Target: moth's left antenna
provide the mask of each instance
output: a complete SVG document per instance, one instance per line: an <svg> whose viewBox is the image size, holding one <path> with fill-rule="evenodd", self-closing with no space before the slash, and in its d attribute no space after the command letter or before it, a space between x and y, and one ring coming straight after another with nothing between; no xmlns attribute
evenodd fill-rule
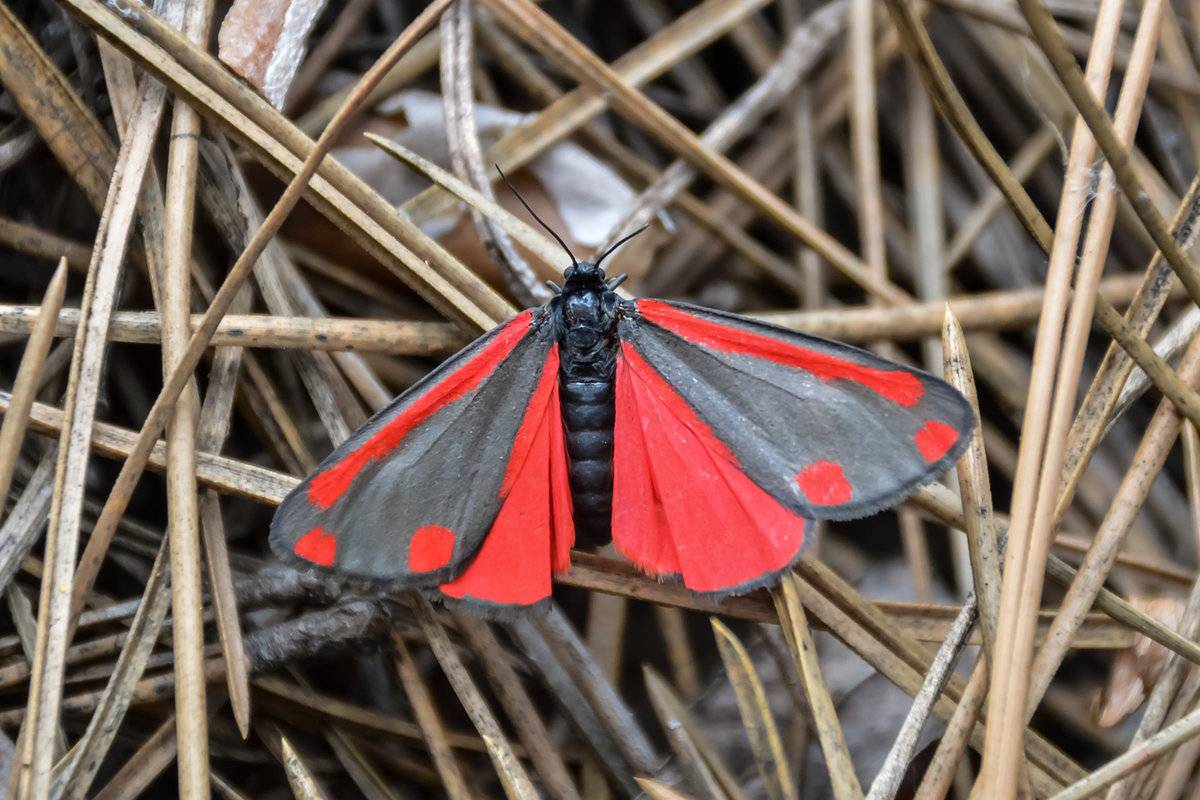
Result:
<svg viewBox="0 0 1200 800"><path fill-rule="evenodd" d="M611 246L595 261L595 265L599 267L601 263L606 258L624 243L642 233L648 229L649 225L645 225L620 239Z"/></svg>
<svg viewBox="0 0 1200 800"><path fill-rule="evenodd" d="M564 241L553 229L538 216L517 190L498 165L495 165L497 171L506 184L509 189L516 197L530 214L558 243L571 258L572 266L576 266L578 261Z"/></svg>

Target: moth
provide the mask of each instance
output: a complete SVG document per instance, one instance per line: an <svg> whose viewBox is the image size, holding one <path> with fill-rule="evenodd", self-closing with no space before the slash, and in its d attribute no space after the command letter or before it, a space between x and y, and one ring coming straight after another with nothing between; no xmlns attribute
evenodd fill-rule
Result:
<svg viewBox="0 0 1200 800"><path fill-rule="evenodd" d="M600 264L616 245L594 262L577 261L560 237L546 227L572 258L563 283L545 306L525 311L473 342L392 402L335 450L282 502L271 524L270 543L280 557L395 587L419 588L496 613L548 600L553 575L569 568L571 547L608 543L648 575L677 580L696 593L723 597L771 584L798 560L815 521L859 518L895 504L950 467L967 445L976 420L964 396L940 379L855 348L728 313L658 299L623 299L615 290L624 276L608 279Z"/></svg>

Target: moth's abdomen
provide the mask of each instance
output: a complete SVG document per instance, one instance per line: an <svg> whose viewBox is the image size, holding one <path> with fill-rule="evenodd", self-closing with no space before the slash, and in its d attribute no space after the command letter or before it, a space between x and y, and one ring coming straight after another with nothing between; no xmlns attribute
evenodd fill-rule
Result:
<svg viewBox="0 0 1200 800"><path fill-rule="evenodd" d="M611 380L564 380L561 384L561 399L568 453L577 546L599 546L607 543L611 536L613 429L615 415L614 388Z"/></svg>

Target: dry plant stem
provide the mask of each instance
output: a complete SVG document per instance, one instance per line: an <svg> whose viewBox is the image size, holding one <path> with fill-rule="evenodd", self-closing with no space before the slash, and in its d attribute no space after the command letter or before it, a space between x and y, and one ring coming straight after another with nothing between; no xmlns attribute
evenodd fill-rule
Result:
<svg viewBox="0 0 1200 800"><path fill-rule="evenodd" d="M900 36L901 44L916 65L936 106L980 158L981 163L1016 213L1018 218L1037 242L1047 251L1053 234L1030 197L1013 177L972 115L966 104L955 88L911 0L885 0ZM1111 58L1102 74L1107 75L1111 68Z"/></svg>
<svg viewBox="0 0 1200 800"><path fill-rule="evenodd" d="M452 323L231 313L222 318L210 345L255 348L371 352L395 355L442 356L455 352L470 341ZM756 312L750 315L781 326L852 343L868 342L881 338L904 342L938 335L947 303L933 301L888 308L847 306L833 310ZM976 293L947 301L967 332L1016 330L1037 321L1044 292L1038 288ZM111 318L109 341L155 345L161 342L161 316L155 311L116 311ZM0 304L0 334L28 334L34 328L41 306ZM1140 280L1133 274L1103 279L1099 293L1113 304L1124 305L1136 294ZM60 311L55 327L55 336L70 337L79 323L79 310L67 308ZM192 331L198 330L203 317L194 313L191 318ZM526 245L518 226L509 230ZM549 241L529 238L529 242L539 242L549 250ZM1168 293L1160 291L1158 301L1165 301ZM526 233L538 235L526 226ZM515 225L524 223L510 217Z"/></svg>
<svg viewBox="0 0 1200 800"><path fill-rule="evenodd" d="M953 237L946 247L943 262L943 271L948 273L954 270L971 252L980 236L999 212L1007 206L1004 193L994 183L958 226ZM1029 179L1050 154L1056 151L1059 141L1054 128L1045 126L1026 142L1010 163L1013 176L1016 180L1023 183Z"/></svg>
<svg viewBox="0 0 1200 800"><path fill-rule="evenodd" d="M970 743L973 727L986 698L988 679L988 661L982 657L977 660L965 689L949 720L936 749L933 758L922 779L914 796L914 800L942 800L948 794L957 773L958 766Z"/></svg>
<svg viewBox="0 0 1200 800"><path fill-rule="evenodd" d="M659 606L655 608L656 619L671 667L673 681L682 696L690 699L699 696L701 689L700 683L699 664L696 651L691 644L687 633L688 618L681 610L669 607Z"/></svg>
<svg viewBox="0 0 1200 800"><path fill-rule="evenodd" d="M1193 663L1200 664L1200 645L1187 639L1152 617L1136 610L1129 603L1107 589L1102 589L1096 599L1097 607L1114 620L1142 633L1152 640L1181 655ZM963 529L961 501L951 491L939 485L935 484L919 491L908 502L952 527ZM1049 555L1045 566L1046 574L1061 585L1068 586L1077 574L1076 570L1054 555ZM1008 526L997 519L997 538L1002 541L1007 534Z"/></svg>
<svg viewBox="0 0 1200 800"><path fill-rule="evenodd" d="M30 410L41 381L43 367L53 341L57 319L65 295L67 270L65 257L60 262L44 295L14 382L8 409L0 426L0 498L6 498L11 486L13 474L23 441Z"/></svg>
<svg viewBox="0 0 1200 800"><path fill-rule="evenodd" d="M41 457L37 467L29 478L16 503L0 527L0 589L7 589L43 531L50 507L57 454L56 447L50 446Z"/></svg>
<svg viewBox="0 0 1200 800"><path fill-rule="evenodd" d="M236 134L254 156L287 183L301 171L315 144L258 95L234 77L213 56L189 43L152 15L127 0L112 0L107 5L95 0L64 0L64 5L138 60L146 70L160 76L201 111ZM486 331L514 313L507 302L336 160L325 160L309 185L315 208L344 230L399 278L441 312L470 328Z"/></svg>
<svg viewBox="0 0 1200 800"><path fill-rule="evenodd" d="M583 630L584 644L592 656L599 674L604 680L617 685L620 674L629 604L625 597L592 592L587 599L587 612ZM604 800L609 787L601 774L601 766L594 758L584 762L580 783L581 791L587 800Z"/></svg>
<svg viewBox="0 0 1200 800"><path fill-rule="evenodd" d="M858 285L880 299L894 303L906 302L909 296L889 282L879 280L849 251L826 232L803 217L777 196L766 190L729 159L705 146L696 135L655 104L575 39L547 14L524 0L483 0L500 21L584 84L607 93L615 109L652 135L665 146L760 210L764 215L811 247Z"/></svg>
<svg viewBox="0 0 1200 800"><path fill-rule="evenodd" d="M637 789L632 779L633 773L607 728L594 711L581 686L565 668L546 640L528 619L523 619L508 627L525 652L528 663L537 671L548 687L560 700L562 707L591 749L595 760L600 762L614 785L631 795L636 795Z"/></svg>
<svg viewBox="0 0 1200 800"><path fill-rule="evenodd" d="M364 110L374 108L378 103L394 94L407 84L437 64L440 41L438 35L427 35L416 43L405 56L399 60L368 96L363 105ZM353 89L352 85L334 92L318 101L298 119L298 125L308 136L317 137L333 118Z"/></svg>
<svg viewBox="0 0 1200 800"><path fill-rule="evenodd" d="M156 728L137 751L95 795L95 800L134 800L141 795L157 777L174 761L176 752L175 721L172 715Z"/></svg>
<svg viewBox="0 0 1200 800"><path fill-rule="evenodd" d="M208 738L204 660L203 592L198 499L195 471L195 436L199 410L197 394L185 390L178 398L166 430L168 527L172 601L172 634L176 679L175 707L178 748L178 785L181 796L200 798L209 796ZM180 363L190 332L190 260L192 246L198 139L201 127L200 116L185 102L175 102L169 146L165 201L163 301L163 371L165 377ZM206 42L214 5L210 1L189 3L183 23L183 34L195 42Z"/></svg>
<svg viewBox="0 0 1200 800"><path fill-rule="evenodd" d="M1001 551L997 539L982 428L977 428L972 437L972 443L957 466L965 532L967 536L974 584L974 597L978 607L984 650L950 719L916 794L919 800L942 799L950 788L985 696L989 664L995 649L995 630L999 604ZM943 330L944 378L967 397L976 417L980 418L976 389L968 351L961 328L948 306Z"/></svg>
<svg viewBox="0 0 1200 800"><path fill-rule="evenodd" d="M700 141L716 152L723 152L762 121L763 117L792 95L814 64L818 63L845 23L847 1L840 0L817 10L792 34L786 47L778 54L770 68L739 98L726 106L700 137ZM623 235L653 221L656 215L696 178L697 173L686 161L677 160L661 171L657 179L642 191L631 207L603 238L596 251L604 252Z"/></svg>
<svg viewBox="0 0 1200 800"><path fill-rule="evenodd" d="M223 318L210 344L214 346L260 348L374 352L396 355L432 356L450 354L469 342L458 327L449 323L359 319L232 313ZM161 344L161 316L155 311L118 311L113 314L109 331L109 341L146 344ZM0 305L0 333L27 334L32 332L42 306ZM72 336L79 320L78 309L63 309L58 313L53 332L56 336ZM190 317L191 330L198 330L203 315L195 314Z"/></svg>
<svg viewBox="0 0 1200 800"><path fill-rule="evenodd" d="M934 657L933 662L884 762L867 795L867 800L893 800L905 775L916 748L920 734L932 710L933 705L939 697L963 647L967 637L978 616L975 599L972 595L964 604L949 633Z"/></svg>
<svg viewBox="0 0 1200 800"><path fill-rule="evenodd" d="M632 85L645 84L725 34L733 27L768 4L769 0L704 0L616 61L613 66ZM554 102L531 122L505 134L486 154L486 161L502 164L509 172L520 168L558 141L568 136L606 109L609 102L602 94L581 86ZM453 208L454 199L436 187L432 187L400 206L419 225Z"/></svg>
<svg viewBox="0 0 1200 800"><path fill-rule="evenodd" d="M1106 169L1102 175L1076 279L1077 292L1072 299L1071 313L1060 363L1032 531L1029 535L1032 550L1024 588L1025 596L1017 635L1032 644L1032 627L1029 621L1035 617L1040 598L1043 572L1036 566L1045 560L1056 519L1054 514L1065 458L1067 437L1074 410L1078 381L1090 330L1095 289L1107 252L1118 200ZM1130 69L1123 84L1116 112L1117 131L1124 143L1131 141L1139 118L1160 31L1164 0L1147 0L1139 22ZM1024 703L1025 720L1031 717L1064 655L1062 632L1072 631L1071 619L1081 613L1066 602L1052 631L1030 669L1031 675L1019 688L1010 683L1007 697L1013 704ZM1085 596L1088 609L1103 578L1081 570L1069 595ZM1164 408L1164 418L1174 419L1171 441L1178 434L1178 421L1173 406ZM1105 536L1098 531L1092 550L1101 550ZM1126 519L1125 515L1112 513L1123 506L1115 501L1108 517ZM1128 522L1118 529L1122 535L1128 528ZM1104 574L1111 569L1111 556ZM1101 531L1113 529L1102 524ZM994 672L1005 667L1001 662ZM1145 441L1152 439L1148 430Z"/></svg>
<svg viewBox="0 0 1200 800"><path fill-rule="evenodd" d="M879 160L879 137L875 83L874 44L874 0L850 0L847 43L852 96L850 121L851 143L857 206L858 235L867 268L881 281L888 281L887 251L884 224L883 191ZM922 523L912 510L902 509L898 511L903 549L918 600L927 601L932 597L932 571ZM895 359L898 353L884 342L876 347L882 356Z"/></svg>
<svg viewBox="0 0 1200 800"><path fill-rule="evenodd" d="M1042 287L1004 291L983 292L951 298L947 301L915 303L887 308L856 306L808 311L772 311L756 312L749 315L775 324L830 338L859 343L884 339L903 342L939 335L947 303L967 333L1013 330L1027 327L1039 319L1045 294ZM1135 275L1109 277L1100 283L1100 294L1110 302L1124 306L1137 292L1141 279ZM5 329L4 307L0 305L0 331ZM12 326L19 331L28 323L20 321ZM118 325L124 317L117 315ZM1180 291L1175 297L1185 297Z"/></svg>
<svg viewBox="0 0 1200 800"><path fill-rule="evenodd" d="M212 337L220 320L229 308L260 255L286 217L300 200L308 182L340 134L371 90L395 62L431 27L450 0L434 0L374 64L325 130L286 189L233 266L206 311L198 331L193 334L149 412L133 449L123 465L94 529L82 559L75 587L73 605L78 609L96 577L104 555L157 437L172 411L175 399L183 389Z"/></svg>
<svg viewBox="0 0 1200 800"><path fill-rule="evenodd" d="M1159 758L1200 734L1200 709L1197 709L1153 736L1134 746L1119 757L1058 793L1051 796L1050 800L1079 800L1096 794L1121 778L1155 762Z"/></svg>
<svg viewBox="0 0 1200 800"><path fill-rule="evenodd" d="M939 61L916 15L906 14L907 6L897 6L899 16L915 33L922 46L920 64L931 88L937 95L955 99L960 113L947 117L958 129L965 142L1012 202L1014 209L1044 249L1049 250L1050 230L1017 180L1011 175L990 144L971 119ZM1177 378L1162 360L1149 349L1110 306L1103 297L1095 300L1098 317L1103 326L1125 347L1133 358L1146 369L1167 396L1176 401L1186 414L1192 417L1200 406L1200 398Z"/></svg>
<svg viewBox="0 0 1200 800"><path fill-rule="evenodd" d="M1055 517L1061 519L1082 478L1087 464L1098 446L1110 420L1114 417L1119 395L1134 367L1132 359L1116 345L1111 344L1083 400L1068 439L1064 483ZM1144 276L1126 314L1126 324L1139 336L1147 335L1163 306L1174 279L1160 252L1156 252L1145 271ZM1185 248L1190 248L1198 231L1197 221L1200 217L1200 177L1196 177L1180 205L1172 224L1173 232Z"/></svg>
<svg viewBox="0 0 1200 800"><path fill-rule="evenodd" d="M720 238L740 255L788 288L794 284L793 270L790 265L739 227L728 224L728 220L692 194L683 191L676 199L676 205L714 235ZM504 31L494 24L488 15L480 13L478 22L482 39L506 71L540 102L549 106L563 96L562 91L539 71L537 67ZM642 181L653 182L659 177L659 170L596 125L579 130L585 145L613 161L619 169Z"/></svg>
<svg viewBox="0 0 1200 800"><path fill-rule="evenodd" d="M394 629L391 633L392 645L396 655L396 668L403 687L425 740L434 766L437 770L442 782L443 789L451 800L468 800L472 797L453 751L446 739L446 733L428 688L424 682L403 638Z"/></svg>
<svg viewBox="0 0 1200 800"><path fill-rule="evenodd" d="M216 491L210 488L201 493L199 509L205 548L205 556L213 593L213 603L216 615L218 634L227 667L227 681L233 713L240 732L245 739L249 736L250 714L249 668L246 658L236 599L233 590L233 579L225 538L226 533L221 516L220 499Z"/></svg>
<svg viewBox="0 0 1200 800"><path fill-rule="evenodd" d="M1193 417L1200 413L1200 397L1178 378L1162 358L1158 355L1137 335L1104 297L1098 296L1094 301L1099 321L1156 383L1166 396L1172 399L1187 416ZM1010 196L1025 198L1025 203L1013 209L1023 215L1032 204L1024 190L1011 175L986 138L977 133L977 128L960 129L961 134L981 163L996 166L993 176ZM1027 228L1042 233L1039 243L1049 251L1049 229L1042 217L1038 215L1026 220ZM945 78L944 92L954 94L952 87ZM940 85L937 80L931 79L934 85Z"/></svg>
<svg viewBox="0 0 1200 800"><path fill-rule="evenodd" d="M541 260L561 272L565 265L565 255L558 245L523 220L509 212L497 203L495 199L472 187L427 159L397 143L369 132L364 136L389 155L424 174L438 185L470 205L474 213L486 218L532 252Z"/></svg>
<svg viewBox="0 0 1200 800"><path fill-rule="evenodd" d="M130 627L128 636L111 674L109 681L96 703L95 710L84 734L72 750L56 767L56 785L60 787L62 800L83 800L119 729L157 640L171 603L172 595L168 586L167 546L165 542L152 568L142 597Z"/></svg>
<svg viewBox="0 0 1200 800"><path fill-rule="evenodd" d="M856 775L853 762L842 733L836 710L821 673L818 657L793 575L784 575L780 588L774 594L777 613L801 676L816 730L826 762L835 797L839 800L851 800L864 797Z"/></svg>
<svg viewBox="0 0 1200 800"><path fill-rule="evenodd" d="M1190 670L1183 660L1171 654L1164 669L1147 702L1145 710L1133 737L1133 743L1139 743L1158 731L1167 719L1168 712ZM1188 491L1188 499L1196 537L1200 540L1200 432L1193 424L1185 422L1183 431L1185 468ZM1194 640L1200 633L1200 581L1194 581L1179 626L1180 633ZM1125 796L1121 789L1122 784L1117 784L1109 793L1110 800L1122 800ZM1139 782L1135 779L1129 788L1133 788Z"/></svg>
<svg viewBox="0 0 1200 800"><path fill-rule="evenodd" d="M956 466L963 511L964 530L967 540L975 595L979 610L979 619L986 656L989 662L993 656L1000 601L1001 561L995 526L994 514L982 427L975 428L970 445ZM974 376L962 328L947 305L943 330L944 378L966 397L977 419L981 419Z"/></svg>
<svg viewBox="0 0 1200 800"><path fill-rule="evenodd" d="M383 776L365 745L342 728L330 728L324 734L324 738L338 761L355 784L365 796L371 800L403 800L390 786L390 779Z"/></svg>
<svg viewBox="0 0 1200 800"><path fill-rule="evenodd" d="M440 23L442 43L440 65L440 76L447 139L454 173L462 180L471 184L487 198L494 201L489 170L485 164L476 124L474 109L475 102L472 75L474 43L471 0L457 0L447 10ZM481 239L503 271L509 289L523 306L543 305L552 295L517 251L505 232L471 208L472 216Z"/></svg>
<svg viewBox="0 0 1200 800"><path fill-rule="evenodd" d="M296 752L286 736L280 736L281 759L287 776L288 781L297 800L325 800L325 796L312 772Z"/></svg>
<svg viewBox="0 0 1200 800"><path fill-rule="evenodd" d="M688 800L687 796L651 778L643 777L635 777L637 783L651 800Z"/></svg>
<svg viewBox="0 0 1200 800"><path fill-rule="evenodd" d="M1200 303L1200 273L1175 240L1146 192L1129 156L1128 151L1104 109L1099 106L1094 98L1102 94L1084 80L1053 19L1039 0L1018 0L1021 10L1029 24L1035 39L1050 62L1075 106L1085 121L1112 170L1118 185L1129 201L1155 244L1194 300Z"/></svg>
<svg viewBox="0 0 1200 800"><path fill-rule="evenodd" d="M1131 743L1135 745L1143 741L1160 729L1188 671L1186 662L1171 653L1148 699ZM1184 422L1184 456L1188 487L1189 504L1193 519L1194 529L1200 531L1200 450L1200 437L1191 423ZM1200 632L1200 579L1194 582L1178 627L1183 635L1195 639ZM1143 773L1112 785L1107 795L1107 800L1123 800L1131 796L1137 796Z"/></svg>
<svg viewBox="0 0 1200 800"><path fill-rule="evenodd" d="M429 642L430 647L464 708L487 746L488 753L507 796L513 800L537 800L538 796L520 760L516 758L508 741L487 704L462 663L445 630L437 620L430 604L423 596L414 595L416 617Z"/></svg>
<svg viewBox="0 0 1200 800"><path fill-rule="evenodd" d="M324 35L319 43L306 54L304 61L288 88L285 109L287 116L295 118L294 111L299 102L305 99L311 90L327 72L332 62L372 9L371 0L351 0L344 4L334 23Z"/></svg>
<svg viewBox="0 0 1200 800"><path fill-rule="evenodd" d="M1164 399L1146 429L1131 465L1114 497L1109 511L1097 530L1087 554L1064 600L1034 664L1030 681L1028 717L1032 713L1065 655L1062 641L1071 636L1082 614L1087 612L1113 565L1116 552L1145 499L1151 484L1163 465L1178 436L1182 421L1174 407ZM1180 364L1181 375L1194 382L1200 378L1200 339L1195 339Z"/></svg>
<svg viewBox="0 0 1200 800"><path fill-rule="evenodd" d="M553 602L544 617L533 620L532 624L550 647L558 660L567 670L587 698L592 708L612 735L622 754L636 773L649 774L655 771L659 762L657 753L630 708L597 663L571 623Z"/></svg>
<svg viewBox="0 0 1200 800"><path fill-rule="evenodd" d="M200 497L200 520L219 639L227 666L227 682L231 707L240 732L245 739L249 734L250 719L249 670L243 640L219 497L214 489L206 489ZM243 354L242 348L221 348L214 354L204 404L200 413L196 436L196 450L209 452L220 451L228 435ZM252 300L250 288L244 285L231 309L241 311L249 310Z"/></svg>
<svg viewBox="0 0 1200 800"><path fill-rule="evenodd" d="M1074 131L1056 223L1046 282L1046 302L1038 328L1013 490L1009 545L1006 556L988 702L988 718L983 763L976 790L1001 799L1016 795L1021 766L1021 744L1033 634L1029 621L1036 618L1049 542L1049 509L1041 509L1042 488L1048 483L1056 491L1063 453L1050 449L1046 443L1058 437L1056 423L1066 432L1060 407L1073 401L1078 364L1070 360L1056 387L1055 378L1060 355L1060 334L1063 326L1095 145L1087 127L1078 123ZM1088 66L1088 78L1093 90L1102 95L1112 68L1112 55L1124 0L1105 0L1099 11ZM1088 332L1088 321L1073 313L1071 319L1072 333L1067 334L1068 353L1080 353L1077 331Z"/></svg>
<svg viewBox="0 0 1200 800"><path fill-rule="evenodd" d="M736 780L709 743L699 722L692 716L684 702L674 693L666 680L648 665L644 665L643 670L647 692L664 733L686 778L693 787L704 790L705 796L725 800L746 800Z"/></svg>
<svg viewBox="0 0 1200 800"><path fill-rule="evenodd" d="M866 266L880 279L887 280L887 264L881 179L878 154L879 140L875 86L873 1L869 0L849 0L848 47L852 95L850 124L852 152L856 185L859 234Z"/></svg>
<svg viewBox="0 0 1200 800"><path fill-rule="evenodd" d="M894 628L838 577L818 562L802 560L797 575L797 590L806 609L827 625L832 633L844 642L883 675L911 696L917 694L932 661L928 651ZM1085 772L1035 732L1027 729L1025 741L1031 779L1041 794L1084 776ZM951 675L941 697L935 702L934 711L943 721L952 718L956 701L960 701L967 687L961 676ZM982 750L985 727L971 719L969 724L971 745Z"/></svg>
<svg viewBox="0 0 1200 800"><path fill-rule="evenodd" d="M811 219L818 225L823 225L823 208L820 186L820 175L817 159L817 147L819 138L815 129L814 92L807 82L801 82L793 94L791 111L795 136L795 154L793 183L794 203L803 215ZM801 282L801 308L814 309L824 305L826 276L819 256L809 248L801 246L798 258ZM797 27L801 24L803 9L799 0L786 0L780 7L785 30Z"/></svg>
<svg viewBox="0 0 1200 800"><path fill-rule="evenodd" d="M294 354L293 361L330 441L336 447L366 420L351 390L329 354L301 351ZM222 208L213 217L226 220L236 247L243 246L246 239L262 222L262 214L237 164L236 157L226 140L216 144L217 150L205 159L214 185L209 206ZM273 315L298 313L306 291L303 280L279 242L273 240L263 251L254 269L254 277L268 311ZM318 304L312 303L308 311L315 314L324 310Z"/></svg>
<svg viewBox="0 0 1200 800"><path fill-rule="evenodd" d="M711 618L711 622L726 673L732 685L744 727L768 796L772 800L793 800L797 797L779 732L765 692L748 653L733 632L716 618Z"/></svg>
<svg viewBox="0 0 1200 800"><path fill-rule="evenodd" d="M1112 337L1141 368L1144 375L1172 402L1182 415L1195 422L1200 421L1200 396L1180 378L1164 357L1157 352L1147 341L1132 330L1118 311L1095 297L1096 318ZM1121 408L1123 396L1119 396L1115 407Z"/></svg>
<svg viewBox="0 0 1200 800"><path fill-rule="evenodd" d="M578 791L560 755L550 740L548 732L518 674L509 663L504 650L487 624L466 614L456 613L454 617L458 628L470 643L492 683L495 694L505 709L543 782L554 797L566 800L579 800Z"/></svg>
<svg viewBox="0 0 1200 800"><path fill-rule="evenodd" d="M382 386L360 355L346 353L331 357L312 352L296 354L301 375L331 436L342 439L365 420L347 383L338 373L336 365L340 365L348 378L373 407L379 408L390 402L392 393ZM226 220L227 235L237 248L243 246L251 231L260 226L263 215L227 140L220 136L214 148L206 151L205 165L212 178L212 192L206 194L208 207L216 220ZM325 308L310 290L306 280L293 263L288 250L277 242L272 242L264 251L255 269L255 276L264 301L272 315L307 313L315 317L327 317ZM340 423L343 430L334 434L332 427Z"/></svg>
<svg viewBox="0 0 1200 800"><path fill-rule="evenodd" d="M65 258L70 268L85 275L90 259L90 248L84 244L58 236L46 230L5 217L0 217L0 242L14 250L51 261Z"/></svg>
<svg viewBox="0 0 1200 800"><path fill-rule="evenodd" d="M0 38L6 45L0 53L0 78L8 94L37 131L40 137L98 212L106 206L116 154L103 128L66 80L18 20L10 7L0 7Z"/></svg>
<svg viewBox="0 0 1200 800"><path fill-rule="evenodd" d="M46 564L40 601L36 667L32 676L24 738L26 774L22 797L37 800L48 796L53 745L61 701L65 652L69 642L71 601L63 591L74 574L90 440L106 346L106 330L113 306L138 198L162 108L159 92L142 90L130 134L123 143L112 178L111 190L102 214L84 293L69 375L65 413L46 548Z"/></svg>

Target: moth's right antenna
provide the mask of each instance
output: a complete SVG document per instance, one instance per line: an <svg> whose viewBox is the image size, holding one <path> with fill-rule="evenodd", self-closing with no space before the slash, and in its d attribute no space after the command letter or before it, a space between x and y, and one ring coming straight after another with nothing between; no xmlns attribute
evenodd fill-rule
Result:
<svg viewBox="0 0 1200 800"><path fill-rule="evenodd" d="M495 166L500 176L504 181L509 189L516 197L533 218L551 235L571 258L572 266L577 266L578 262L576 258L570 250L562 238L541 219L525 200L497 164Z"/></svg>

